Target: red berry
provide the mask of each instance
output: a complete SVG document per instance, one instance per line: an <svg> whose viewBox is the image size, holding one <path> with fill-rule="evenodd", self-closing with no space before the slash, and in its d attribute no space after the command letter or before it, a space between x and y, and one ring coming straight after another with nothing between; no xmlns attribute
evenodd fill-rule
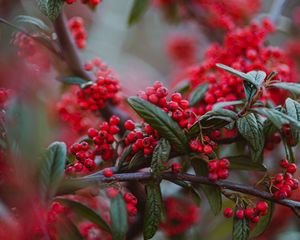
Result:
<svg viewBox="0 0 300 240"><path fill-rule="evenodd" d="M109 124L114 125L118 125L120 122L120 118L116 116L112 115L114 116L111 116L109 123Z"/></svg>
<svg viewBox="0 0 300 240"><path fill-rule="evenodd" d="M149 97L149 101L153 104L158 104L159 100L159 99L156 94L151 94Z"/></svg>
<svg viewBox="0 0 300 240"><path fill-rule="evenodd" d="M182 97L180 93L173 93L171 96L171 100L178 103L181 101Z"/></svg>
<svg viewBox="0 0 300 240"><path fill-rule="evenodd" d="M133 131L135 127L135 125L133 121L131 120L127 120L124 124L125 129L131 131Z"/></svg>
<svg viewBox="0 0 300 240"><path fill-rule="evenodd" d="M98 135L98 131L94 128L89 128L88 131L88 135L91 139L92 138Z"/></svg>
<svg viewBox="0 0 300 240"><path fill-rule="evenodd" d="M282 182L284 179L284 177L282 173L280 173L275 176L275 181L278 183Z"/></svg>
<svg viewBox="0 0 300 240"><path fill-rule="evenodd" d="M212 147L209 145L204 145L203 150L205 154L211 154L213 151Z"/></svg>
<svg viewBox="0 0 300 240"><path fill-rule="evenodd" d="M250 218L251 222L256 223L258 223L260 218L259 216L254 216L256 217L252 217L251 220Z"/></svg>
<svg viewBox="0 0 300 240"><path fill-rule="evenodd" d="M230 165L230 161L229 160L224 158L225 159L221 159L219 162L219 167L222 168L228 168Z"/></svg>
<svg viewBox="0 0 300 240"><path fill-rule="evenodd" d="M181 164L177 163L173 163L172 166L172 172L175 173L179 173L180 172L182 168Z"/></svg>
<svg viewBox="0 0 300 240"><path fill-rule="evenodd" d="M209 161L208 164L208 168L210 172L212 171L216 171L218 167L218 164L216 160L211 160L213 161Z"/></svg>
<svg viewBox="0 0 300 240"><path fill-rule="evenodd" d="M287 172L292 174L296 172L297 168L296 164L292 163L290 164L289 164L287 168Z"/></svg>
<svg viewBox="0 0 300 240"><path fill-rule="evenodd" d="M210 172L208 175L209 180L213 182L217 181L218 179L218 175L214 172Z"/></svg>
<svg viewBox="0 0 300 240"><path fill-rule="evenodd" d="M168 104L169 109L172 111L173 111L177 110L179 106L178 107L178 103L174 101L170 101Z"/></svg>
<svg viewBox="0 0 300 240"><path fill-rule="evenodd" d="M180 106L183 110L188 109L189 105L189 101L185 100L181 100L179 104Z"/></svg>
<svg viewBox="0 0 300 240"><path fill-rule="evenodd" d="M240 209L236 211L236 217L241 220L242 219L244 218L244 210Z"/></svg>
<svg viewBox="0 0 300 240"><path fill-rule="evenodd" d="M189 145L192 151L197 151L199 146L199 141L197 140L193 140L189 142L191 143Z"/></svg>
<svg viewBox="0 0 300 240"><path fill-rule="evenodd" d="M83 169L83 165L80 163L78 162L74 164L74 168L75 168L77 172L79 172Z"/></svg>
<svg viewBox="0 0 300 240"><path fill-rule="evenodd" d="M85 160L84 163L85 167L91 170L94 170L96 168L96 164L95 163L92 159L89 158Z"/></svg>
<svg viewBox="0 0 300 240"><path fill-rule="evenodd" d="M107 168L103 170L103 175L108 178L112 177L113 175L113 171L109 168Z"/></svg>
<svg viewBox="0 0 300 240"><path fill-rule="evenodd" d="M267 211L268 207L268 204L264 201L259 201L256 206L256 209L261 212L263 212Z"/></svg>
<svg viewBox="0 0 300 240"><path fill-rule="evenodd" d="M161 98L166 97L168 94L168 89L165 87L159 87L156 92L158 97Z"/></svg>
<svg viewBox="0 0 300 240"><path fill-rule="evenodd" d="M218 178L221 179L227 179L228 177L228 170L226 169L219 169L217 172Z"/></svg>
<svg viewBox="0 0 300 240"><path fill-rule="evenodd" d="M289 164L288 160L287 159L283 159L282 161L281 159L280 166L283 168L287 168Z"/></svg>
<svg viewBox="0 0 300 240"><path fill-rule="evenodd" d="M233 215L233 210L230 208L225 208L223 213L225 218L231 218Z"/></svg>
<svg viewBox="0 0 300 240"><path fill-rule="evenodd" d="M117 196L119 192L120 191L115 188L111 187L110 187L106 189L107 196L110 198L113 198Z"/></svg>
<svg viewBox="0 0 300 240"><path fill-rule="evenodd" d="M249 219L251 219L253 217L254 213L254 209L252 208L246 208L244 211L245 216Z"/></svg>

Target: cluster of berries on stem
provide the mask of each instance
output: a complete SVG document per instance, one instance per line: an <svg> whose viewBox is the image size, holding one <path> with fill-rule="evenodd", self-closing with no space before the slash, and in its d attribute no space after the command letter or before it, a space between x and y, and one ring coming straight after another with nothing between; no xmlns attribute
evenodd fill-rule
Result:
<svg viewBox="0 0 300 240"><path fill-rule="evenodd" d="M120 120L117 116L112 116L108 122L105 121L101 123L98 130L94 128L90 128L88 131L88 136L92 142L92 147L86 142L77 143L73 144L70 148L70 152L75 156L75 161L71 165L67 167L66 172L69 175L73 175L76 173L80 174L84 174L95 170L97 166L95 162L96 156L101 156L102 161L108 161L113 159L115 151L113 145L116 141L114 135L118 134L120 130L118 126Z"/></svg>
<svg viewBox="0 0 300 240"><path fill-rule="evenodd" d="M107 104L109 102L113 104L117 104L120 102L120 98L118 95L120 88L119 80L117 79L112 70L102 63L100 59L97 58L92 61L85 64L85 70L90 71L94 71L96 78L96 82L89 82L77 92L77 97L80 107L84 110L96 111L103 109Z"/></svg>
<svg viewBox="0 0 300 240"><path fill-rule="evenodd" d="M159 107L171 116L171 118L177 122L181 128L189 128L196 120L197 116L192 113L189 108L189 101L183 98L180 93L175 93L171 94L171 98L172 99L168 100L169 90L165 87L164 87L162 83L158 81L155 81L152 87L148 87L145 91L139 91L138 96L143 99Z"/></svg>
<svg viewBox="0 0 300 240"><path fill-rule="evenodd" d="M296 164L292 163L289 163L287 159L282 159L280 165L284 170L285 171L283 173L279 173L274 176L271 181L272 191L273 195L275 199L279 200L291 197L292 193L292 191L298 189L299 183L298 179L293 178L293 174L296 172L297 168Z"/></svg>
<svg viewBox="0 0 300 240"><path fill-rule="evenodd" d="M88 36L84 26L84 22L83 18L79 17L72 17L68 22L69 27L75 41L76 45L79 49L82 49L86 47L86 41Z"/></svg>
<svg viewBox="0 0 300 240"><path fill-rule="evenodd" d="M123 198L125 202L127 211L129 216L134 216L137 214L137 210L136 206L138 202L137 198L131 193L127 193L129 192L123 194ZM113 187L111 187L106 189L107 196L112 199L113 198L114 198L120 193L122 193L119 190Z"/></svg>
<svg viewBox="0 0 300 240"><path fill-rule="evenodd" d="M254 224L259 222L261 216L265 216L267 214L268 210L268 206L267 202L263 201L258 201L260 202L257 202L256 206L252 208L253 207L248 207L244 209L242 208L237 209L235 213L235 217L240 220L242 220L244 217L250 220ZM234 212L233 212L232 208L225 208L225 209L223 213L225 218L230 218L233 216Z"/></svg>

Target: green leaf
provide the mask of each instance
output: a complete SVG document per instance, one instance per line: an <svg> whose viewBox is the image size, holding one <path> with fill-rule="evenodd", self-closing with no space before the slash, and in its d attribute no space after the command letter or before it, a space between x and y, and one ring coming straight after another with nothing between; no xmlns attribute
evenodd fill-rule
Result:
<svg viewBox="0 0 300 240"><path fill-rule="evenodd" d="M238 101L233 101L219 102L215 104L214 103L213 110L215 110L220 109L221 107L221 109L228 106L240 105L244 104L244 101L240 100L236 100Z"/></svg>
<svg viewBox="0 0 300 240"><path fill-rule="evenodd" d="M281 82L277 82L279 83L274 83L269 86L272 87L283 89L291 92L295 94L300 95L300 85L299 83L295 83Z"/></svg>
<svg viewBox="0 0 300 240"><path fill-rule="evenodd" d="M47 16L47 4L48 0L36 0L37 4L38 7L41 12L46 16Z"/></svg>
<svg viewBox="0 0 300 240"><path fill-rule="evenodd" d="M133 5L131 9L131 11L128 18L128 25L130 26L138 22L146 12L149 6L149 0L134 0Z"/></svg>
<svg viewBox="0 0 300 240"><path fill-rule="evenodd" d="M190 106L193 106L200 102L203 98L208 88L208 83L204 83L206 84L199 85L190 95L189 100Z"/></svg>
<svg viewBox="0 0 300 240"><path fill-rule="evenodd" d="M249 76L251 76L252 79L254 79L255 85L259 87L263 85L264 81L265 77L266 79L267 74L265 72L261 71L250 71L249 73L248 71L246 75Z"/></svg>
<svg viewBox="0 0 300 240"><path fill-rule="evenodd" d="M64 169L66 161L67 156L67 152L65 143L61 142L55 142L51 144L43 155L41 161L40 175L41 191L42 196L46 199L50 198L55 195L56 191L62 180L64 175Z"/></svg>
<svg viewBox="0 0 300 240"><path fill-rule="evenodd" d="M255 171L265 171L267 170L265 166L262 164L258 162L254 162L249 159L249 156L244 156L242 155L240 156L224 157L230 160L230 169L246 170Z"/></svg>
<svg viewBox="0 0 300 240"><path fill-rule="evenodd" d="M110 211L111 226L112 236L113 240L124 240L128 229L127 216L127 212L125 203L121 194L119 193L116 197L111 200Z"/></svg>
<svg viewBox="0 0 300 240"><path fill-rule="evenodd" d="M233 219L233 235L232 239L235 240L247 240L250 232L250 227L249 220L246 218L241 219L241 220L235 217Z"/></svg>
<svg viewBox="0 0 300 240"><path fill-rule="evenodd" d="M234 75L243 79L243 80L248 82L253 85L257 88L258 84L255 79L253 75L254 74L249 72L249 74L244 73L234 69L228 66L221 64L216 64L216 66Z"/></svg>
<svg viewBox="0 0 300 240"><path fill-rule="evenodd" d="M138 152L134 154L134 155L130 161L128 167L128 169L132 169L139 165L140 164L141 164L144 158L144 156L143 151L138 151Z"/></svg>
<svg viewBox="0 0 300 240"><path fill-rule="evenodd" d="M294 118L296 121L300 122L300 105L299 103L295 101L290 98L287 98L285 102L287 113L290 117ZM292 124L291 125L291 131L294 142L293 146L295 146L298 144L299 140L299 136L300 132L299 129Z"/></svg>
<svg viewBox="0 0 300 240"><path fill-rule="evenodd" d="M64 215L60 215L58 219L57 226L57 230L58 234L57 239L60 240L66 239L79 240L84 240L84 239L80 233L80 232L77 227L68 217Z"/></svg>
<svg viewBox="0 0 300 240"><path fill-rule="evenodd" d="M132 152L132 145L130 145L126 147L122 153L119 159L118 164L118 168L121 168L123 164L126 160L126 159Z"/></svg>
<svg viewBox="0 0 300 240"><path fill-rule="evenodd" d="M300 128L300 122L299 122L293 118L279 111L274 109L262 108L253 108L252 111L256 112L262 115L267 117L278 129L281 129L282 125L286 124L290 124L294 125L294 127Z"/></svg>
<svg viewBox="0 0 300 240"><path fill-rule="evenodd" d="M169 142L165 139L162 138L158 143L155 148L152 156L151 167L151 169L154 175L156 176L160 175L161 172L164 168L163 163L166 163L169 159L170 152L171 150L171 146Z"/></svg>
<svg viewBox="0 0 300 240"><path fill-rule="evenodd" d="M262 121L258 116L253 113L250 113L237 120L237 127L239 132L242 136L248 143L250 147L253 151L251 151L251 157L254 163L261 159L261 156L263 152L264 146L264 142L263 125Z"/></svg>
<svg viewBox="0 0 300 240"><path fill-rule="evenodd" d="M64 0L47 0L47 17L52 21L54 21L59 15L61 11L62 7L64 3Z"/></svg>
<svg viewBox="0 0 300 240"><path fill-rule="evenodd" d="M191 195L193 200L196 205L196 206L200 207L201 203L201 197L199 193L194 187L190 186L189 188L189 192Z"/></svg>
<svg viewBox="0 0 300 240"><path fill-rule="evenodd" d="M201 116L192 126L189 130L188 132L190 136L194 136L200 133L200 127L203 128L220 128L225 126L229 123L233 123L236 118L236 113L230 110L222 109L215 109L217 110L210 111Z"/></svg>
<svg viewBox="0 0 300 240"><path fill-rule="evenodd" d="M189 89L190 86L189 81L185 80L186 81L182 81L175 86L174 88L174 92L178 92L182 94L186 93Z"/></svg>
<svg viewBox="0 0 300 240"><path fill-rule="evenodd" d="M174 146L174 150L178 152L186 152L188 148L188 142L184 132L175 121L162 110L158 107L138 97L131 97L127 100L131 106L137 113L141 117L149 124L155 129L157 130L160 136L166 139Z"/></svg>
<svg viewBox="0 0 300 240"><path fill-rule="evenodd" d="M145 186L146 190L146 203L144 221L143 231L144 239L151 239L155 234L162 219L163 219L164 207L161 193L160 186L158 183L154 182L150 183Z"/></svg>
<svg viewBox="0 0 300 240"><path fill-rule="evenodd" d="M245 74L245 73L238 71L232 68L222 64L217 64L216 63L217 67L221 68L226 71L230 73L243 79L244 81L244 87L247 101L249 101L253 98L257 91L263 84L266 77L266 73L262 71L251 71Z"/></svg>
<svg viewBox="0 0 300 240"><path fill-rule="evenodd" d="M215 186L205 185L200 185L201 188L205 194L207 198L213 213L216 215L221 211L222 207L222 199L221 192L219 188ZM203 161L200 159L193 159L191 162L192 165L197 176L206 176L208 175L208 171L207 164Z"/></svg>
<svg viewBox="0 0 300 240"><path fill-rule="evenodd" d="M49 33L50 32L50 28L40 19L31 16L23 15L17 15L19 16L15 17L13 21L16 22L21 23L25 23L30 24L40 29L41 30Z"/></svg>
<svg viewBox="0 0 300 240"><path fill-rule="evenodd" d="M59 77L58 80L66 84L74 85L78 85L81 86L83 84L87 83L87 81L79 77L73 76L69 76L65 77Z"/></svg>
<svg viewBox="0 0 300 240"><path fill-rule="evenodd" d="M251 232L250 237L251 238L255 238L262 234L267 228L269 225L272 219L274 208L274 203L270 201L266 201L268 204L268 211L266 215L261 217L260 216L260 221L255 225Z"/></svg>
<svg viewBox="0 0 300 240"><path fill-rule="evenodd" d="M109 233L111 233L111 230L109 226L100 215L90 208L85 205L82 204L82 203L65 198L56 198L55 201L59 202L68 208L72 210L72 212L76 214L79 217L88 220L93 223L95 224L102 229Z"/></svg>

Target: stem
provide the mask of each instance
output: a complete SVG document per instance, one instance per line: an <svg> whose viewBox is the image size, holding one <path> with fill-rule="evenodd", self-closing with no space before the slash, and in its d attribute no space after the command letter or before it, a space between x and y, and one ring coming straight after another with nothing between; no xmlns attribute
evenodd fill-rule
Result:
<svg viewBox="0 0 300 240"><path fill-rule="evenodd" d="M167 180L172 182L177 181L185 181L190 182L194 184L200 184L209 185L242 193L254 196L274 202L288 207L292 209L300 209L300 202L286 199L282 200L278 200L274 199L272 194L258 189L252 186L245 185L229 181L221 181L211 182L207 177L181 173L177 174L168 172L162 174L161 177L162 180ZM75 183L73 184L80 183L88 184L93 183L102 183L125 182L142 182L146 181L153 180L153 175L149 172L136 172L134 173L127 173L115 174L113 177L109 178L104 177L103 174L100 174L92 176L87 176L82 178L70 180L69 181Z"/></svg>
<svg viewBox="0 0 300 240"><path fill-rule="evenodd" d="M281 13L283 9L284 3L285 5L285 0L273 0L273 3L270 10L269 14L272 21L272 22L276 24L278 22L281 15Z"/></svg>

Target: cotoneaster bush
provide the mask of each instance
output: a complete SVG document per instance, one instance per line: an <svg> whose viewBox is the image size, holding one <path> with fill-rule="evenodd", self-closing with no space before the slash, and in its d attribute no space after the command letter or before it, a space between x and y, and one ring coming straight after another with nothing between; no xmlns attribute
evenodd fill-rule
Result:
<svg viewBox="0 0 300 240"><path fill-rule="evenodd" d="M82 64L77 50L85 51L87 35L82 17L65 18L63 7L64 3L72 4L77 1L49 0L38 0L37 5L45 16L49 18L52 26L47 26L42 20L28 16L22 16L18 19L39 28L32 33L18 28L11 41L17 50L16 55L27 63L29 68L38 65L41 57L50 54L62 60L69 70L56 77L62 86L60 98L55 104L56 115L66 126L68 142L54 141L42 154L30 155L38 166L34 176L35 182L24 196L22 203L3 200L5 211L12 212L0 231L0 239L77 239L131 239L142 234L144 239L152 239L159 229L168 239L186 239L191 228L196 229L208 221L202 213L202 198L207 200L212 215L221 215L232 223L232 240L244 240L260 236L267 229L277 205L285 206L299 216L300 202L291 199L299 188L296 148L299 142L300 126L300 86L295 62L285 50L266 44L266 37L277 29L271 20L248 21L258 9L259 1L238 1L240 7L235 7L235 1L151 1L169 17L171 8L179 9L180 14L172 17L185 21L200 21L193 11L200 9L205 12L199 24L216 28L224 34L224 40L210 45L200 63L189 67L187 77L176 84L175 88L167 88L161 81L156 81L150 86L137 92L136 96L124 97L118 75L98 57ZM18 93L12 89L0 88L1 123L0 172L8 188L20 189L17 171L11 163L10 159L24 159L23 165L29 156L22 156L21 138L14 138L12 127L20 118L17 113ZM194 47L188 46L189 53L185 55L175 43L171 55L179 62L185 62L184 66L195 62ZM149 5L150 1L136 0L128 20L131 25L139 20ZM165 195L165 182L180 188L179 194ZM80 1L93 9L102 1ZM280 148L285 149L283 158L275 152ZM45 34L49 34L46 42L41 40ZM70 131L76 138L68 138ZM248 180L238 176L250 176ZM40 45L44 46L43 51L39 51ZM184 39L179 45L185 45ZM245 170L249 175L242 175ZM55 38L48 37L55 34Z"/></svg>

